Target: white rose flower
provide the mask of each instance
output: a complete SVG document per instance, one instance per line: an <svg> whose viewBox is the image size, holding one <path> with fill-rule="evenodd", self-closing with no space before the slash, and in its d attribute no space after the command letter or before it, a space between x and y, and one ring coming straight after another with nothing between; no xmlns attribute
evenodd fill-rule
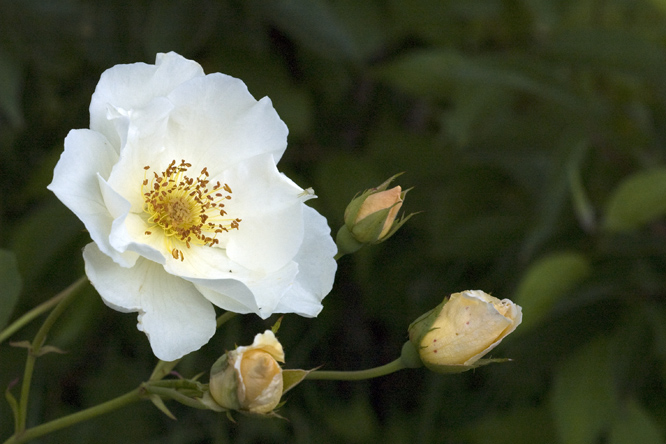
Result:
<svg viewBox="0 0 666 444"><path fill-rule="evenodd" d="M138 328L146 333L156 357L170 362L206 344L216 329L214 305L238 313L255 313L265 319L273 313L295 313L312 318L320 312L322 299L331 289L336 268L336 249L325 218L303 203L313 196L279 172L276 165L286 148L287 129L266 97L256 102L242 81L219 73L205 75L201 66L173 52L157 55L155 66L142 63L115 66L103 73L90 102L90 129L72 130L65 140L65 149L55 169L52 183L47 187L82 220L93 241L83 249L87 275L107 305L121 312L138 312Z"/></svg>

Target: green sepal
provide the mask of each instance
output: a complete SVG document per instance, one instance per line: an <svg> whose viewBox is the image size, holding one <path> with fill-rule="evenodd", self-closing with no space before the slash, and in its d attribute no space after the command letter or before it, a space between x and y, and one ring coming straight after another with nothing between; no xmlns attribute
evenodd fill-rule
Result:
<svg viewBox="0 0 666 444"><path fill-rule="evenodd" d="M449 301L448 295L439 305L422 315L410 324L408 328L409 336L411 342L417 349L421 348L421 342L423 338L428 332L432 330L432 326L437 319L445 304Z"/></svg>
<svg viewBox="0 0 666 444"><path fill-rule="evenodd" d="M317 370L317 368L309 370L295 369L286 369L282 371L283 383L283 395L304 380L307 375L313 371Z"/></svg>
<svg viewBox="0 0 666 444"><path fill-rule="evenodd" d="M166 406L164 403L163 399L159 396L155 394L153 394L149 396L150 400L156 408L166 415L168 417L173 420L177 420L177 419L170 411Z"/></svg>
<svg viewBox="0 0 666 444"><path fill-rule="evenodd" d="M339 255L351 254L359 250L364 245L355 239L353 235L349 230L345 224L339 230L336 237L336 243L338 250Z"/></svg>
<svg viewBox="0 0 666 444"><path fill-rule="evenodd" d="M401 352L400 360L406 368L419 368L424 365L420 357L417 347L410 341L406 341L403 345Z"/></svg>
<svg viewBox="0 0 666 444"><path fill-rule="evenodd" d="M277 334L279 329L281 325L282 319L283 321L284 316L280 316L278 319L271 328L271 332L272 330L273 334Z"/></svg>
<svg viewBox="0 0 666 444"><path fill-rule="evenodd" d="M496 359L481 359L470 365L437 365L425 363L426 368L434 372L444 374L451 374L460 373L477 368L483 366L495 363L499 363L508 362L512 359L504 358L498 358Z"/></svg>

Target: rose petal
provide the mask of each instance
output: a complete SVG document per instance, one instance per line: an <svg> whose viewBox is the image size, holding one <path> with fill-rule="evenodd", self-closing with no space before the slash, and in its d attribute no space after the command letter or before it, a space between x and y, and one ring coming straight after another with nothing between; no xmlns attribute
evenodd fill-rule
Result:
<svg viewBox="0 0 666 444"><path fill-rule="evenodd" d="M270 100L266 97L257 102L248 91L244 83L238 79L219 73L214 73L201 78L196 78L182 84L167 97L175 104L169 123L169 133L166 156L179 160L183 158L194 165L207 166L213 176L238 163L257 155L269 153L273 156L275 162L279 161L287 146L287 128L275 111Z"/></svg>
<svg viewBox="0 0 666 444"><path fill-rule="evenodd" d="M154 98L168 95L172 90L191 78L205 75L200 65L173 52L163 54L157 54L155 65L140 63L117 65L107 70L103 73L92 97L90 108L90 128L105 135L115 149L120 153L121 141L116 124L108 118L108 105L126 110L143 107L147 103Z"/></svg>
<svg viewBox="0 0 666 444"><path fill-rule="evenodd" d="M117 159L117 155L107 140L101 134L88 130L71 130L65 140L65 150L54 170L53 181L47 187L71 210L81 219L93 240L98 244L100 249L118 263L124 266L130 266L136 261L137 255L131 252L123 253L117 251L110 244L108 238L113 222L113 218L107 207L98 182L98 176L107 177Z"/></svg>
<svg viewBox="0 0 666 444"><path fill-rule="evenodd" d="M165 361L173 361L199 348L208 342L216 330L215 311L213 307L196 289L192 284L178 277L170 275L158 264L144 259L139 259L133 268L121 268L100 251L95 244L91 242L84 250L86 273L106 304L119 311L135 311L140 313L138 327L147 334L155 356Z"/></svg>
<svg viewBox="0 0 666 444"><path fill-rule="evenodd" d="M300 248L303 237L303 204L298 195L304 191L280 173L269 154L249 159L224 173L222 177L231 187L233 192L227 208L230 217L236 217L242 219L238 230L233 230L228 234L226 249L230 259L249 269L265 272L277 271L290 262Z"/></svg>
<svg viewBox="0 0 666 444"><path fill-rule="evenodd" d="M302 316L315 317L322 309L321 301L332 290L337 264L334 257L338 249L330 235L330 229L325 218L312 208L304 206L303 213L304 217L305 235L300 249L294 260L299 266L299 272L293 284L284 295L275 309L279 313L295 313Z"/></svg>

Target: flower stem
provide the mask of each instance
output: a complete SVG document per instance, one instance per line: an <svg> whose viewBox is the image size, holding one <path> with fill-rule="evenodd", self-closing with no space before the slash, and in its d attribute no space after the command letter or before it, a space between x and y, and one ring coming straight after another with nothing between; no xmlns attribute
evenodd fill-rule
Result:
<svg viewBox="0 0 666 444"><path fill-rule="evenodd" d="M16 444L25 442L30 440L67 427L103 414L105 414L141 399L145 392L144 387L140 387L109 401L73 414L69 415L17 433L8 439L4 444Z"/></svg>
<svg viewBox="0 0 666 444"><path fill-rule="evenodd" d="M407 368L401 358L399 358L385 365L369 369L357 371L321 371L317 370L309 373L305 376L305 379L316 380L344 380L348 381L369 379L387 375L398 371Z"/></svg>
<svg viewBox="0 0 666 444"><path fill-rule="evenodd" d="M0 344L35 318L49 310L61 301L67 294L71 287L59 293L26 313L3 330L0 334ZM71 285L74 286L86 280L84 276Z"/></svg>
<svg viewBox="0 0 666 444"><path fill-rule="evenodd" d="M237 315L237 313L228 311L219 316L216 321L217 323L217 328L218 328Z"/></svg>
<svg viewBox="0 0 666 444"><path fill-rule="evenodd" d="M22 382L18 413L18 421L16 433L20 434L25 430L30 387L36 359L39 355L48 333L58 318L73 300L78 291L87 281L86 277L82 277L61 292L58 296L62 297L39 329L28 351Z"/></svg>

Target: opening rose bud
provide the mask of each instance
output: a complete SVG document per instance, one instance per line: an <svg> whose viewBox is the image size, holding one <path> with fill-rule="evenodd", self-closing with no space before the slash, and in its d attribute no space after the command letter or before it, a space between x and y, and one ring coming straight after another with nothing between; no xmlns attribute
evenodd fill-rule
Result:
<svg viewBox="0 0 666 444"><path fill-rule="evenodd" d="M354 224L357 225L363 220L375 214L378 219L383 220L382 228L377 240L382 239L389 231L397 216L397 214L402 205L403 200L402 195L402 190L400 186L396 187L369 195L360 208L355 220Z"/></svg>
<svg viewBox="0 0 666 444"><path fill-rule="evenodd" d="M277 361L284 362L284 353L281 345L272 332L268 329L265 333L256 335L251 346L238 347L222 356L212 367L209 388L211 396L217 404L226 409L245 411L253 413L264 414L272 412L279 403L283 392L283 383L282 370Z"/></svg>
<svg viewBox="0 0 666 444"><path fill-rule="evenodd" d="M348 254L356 251L366 244L375 244L385 241L395 233L413 214L398 219L397 216L408 190L404 190L399 186L387 189L389 185L397 175L390 178L379 186L365 191L353 199L345 210L344 219L345 223L338 232L336 240L338 247L339 254Z"/></svg>
<svg viewBox="0 0 666 444"><path fill-rule="evenodd" d="M434 371L443 372L464 371L493 361L480 362L480 359L496 346L522 322L522 308L508 299L500 300L480 290L469 290L453 294L438 306L415 321L409 328L410 340L417 349L425 366Z"/></svg>

